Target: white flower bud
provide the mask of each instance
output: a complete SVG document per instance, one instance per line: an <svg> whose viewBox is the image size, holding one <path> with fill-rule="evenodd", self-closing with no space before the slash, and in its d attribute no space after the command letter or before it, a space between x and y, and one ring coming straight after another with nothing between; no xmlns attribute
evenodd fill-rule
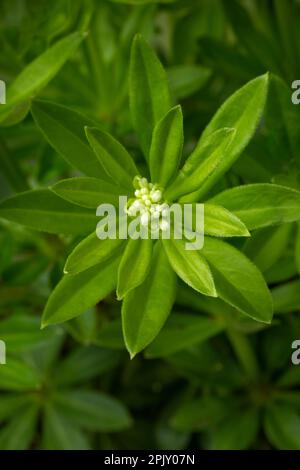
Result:
<svg viewBox="0 0 300 470"><path fill-rule="evenodd" d="M162 192L159 190L154 190L156 191L151 191L151 192L150 196L153 202L159 202L161 200L162 196Z"/></svg>
<svg viewBox="0 0 300 470"><path fill-rule="evenodd" d="M148 225L149 221L149 214L146 212L142 214L141 217L141 225L146 226Z"/></svg>
<svg viewBox="0 0 300 470"><path fill-rule="evenodd" d="M162 231L164 231L168 230L169 226L169 224L166 220L162 220L160 223L160 227Z"/></svg>

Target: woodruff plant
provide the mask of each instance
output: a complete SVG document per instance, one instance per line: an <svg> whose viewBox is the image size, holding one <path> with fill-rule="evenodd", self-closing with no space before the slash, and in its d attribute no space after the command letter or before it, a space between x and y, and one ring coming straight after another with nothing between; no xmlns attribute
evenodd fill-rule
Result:
<svg viewBox="0 0 300 470"><path fill-rule="evenodd" d="M270 323L272 318L272 301L268 288L260 271L245 255L231 244L220 239L249 236L251 231L276 224L300 220L300 193L287 187L271 184L253 184L228 189L212 197L210 191L236 160L248 143L257 128L264 109L268 88L268 74L260 76L246 84L224 103L204 130L194 151L182 165L183 135L183 119L180 105L173 107L166 74L156 55L140 35L133 40L131 55L129 89L133 125L138 136L147 166L137 164L121 144L91 120L68 108L47 101L33 101L32 113L36 123L50 144L73 166L87 175L63 180L48 189L40 189L24 192L1 202L0 216L35 229L56 233L87 235L70 254L65 265L65 274L49 298L42 319L42 327L72 319L103 299L116 288L118 297L122 302L122 321L125 342L131 357L146 347L158 334L170 313L175 300L177 276L202 295L220 298L244 314L260 322ZM185 240L171 239L113 239L99 240L96 234L97 219L94 210L102 203L118 204L119 196L124 195L131 199L143 197L143 188L147 190L147 204L168 203L204 203L204 247L198 251L185 250Z"/></svg>

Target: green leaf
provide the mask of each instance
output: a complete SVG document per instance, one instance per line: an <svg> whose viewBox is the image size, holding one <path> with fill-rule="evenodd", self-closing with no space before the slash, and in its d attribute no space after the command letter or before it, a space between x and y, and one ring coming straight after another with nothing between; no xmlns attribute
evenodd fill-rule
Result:
<svg viewBox="0 0 300 470"><path fill-rule="evenodd" d="M108 238L104 240L100 240L95 232L93 232L79 243L68 257L64 269L64 274L74 274L79 273L97 264L99 269L101 269L100 263L102 263L114 256L119 252L121 246L125 241L119 238L113 239Z"/></svg>
<svg viewBox="0 0 300 470"><path fill-rule="evenodd" d="M56 74L64 64L73 54L83 39L86 35L85 33L75 32L58 41L24 68L22 71L8 88L7 93L7 105L0 108L0 122L8 117L15 107L37 94L41 88L45 86Z"/></svg>
<svg viewBox="0 0 300 470"><path fill-rule="evenodd" d="M298 311L299 307L300 299L300 280L296 279L283 284L279 285L275 287L271 290L274 306L274 313L287 313L294 312Z"/></svg>
<svg viewBox="0 0 300 470"><path fill-rule="evenodd" d="M239 219L239 218L227 210L220 206L208 203L204 205L204 230L205 234L218 237L251 236L246 227Z"/></svg>
<svg viewBox="0 0 300 470"><path fill-rule="evenodd" d="M199 189L216 170L219 166L224 157L226 149L234 137L235 133L235 129L228 128L224 128L217 131L208 137L204 145L198 145L187 160L175 179L165 193L165 197L172 200L177 199L194 191ZM188 196L182 197L182 201L187 202L191 202L189 194Z"/></svg>
<svg viewBox="0 0 300 470"><path fill-rule="evenodd" d="M59 197L51 191L47 189L39 189L37 190L32 190L18 194L0 202L0 217L7 219L33 229L52 233L75 234L83 234L95 230L97 222L96 213L92 210L85 209L70 203Z"/></svg>
<svg viewBox="0 0 300 470"><path fill-rule="evenodd" d="M32 114L37 126L41 131L48 142L55 150L59 154L73 167L85 174L92 177L98 177L102 179L108 180L106 173L88 143L84 130L84 126L95 126L94 122L76 111L54 103L40 100L32 102Z"/></svg>
<svg viewBox="0 0 300 470"><path fill-rule="evenodd" d="M168 112L171 107L171 100L167 76L160 62L152 49L139 34L137 35L132 44L129 79L130 101L130 105L133 124L140 141L145 157L148 158L153 129L160 119Z"/></svg>
<svg viewBox="0 0 300 470"><path fill-rule="evenodd" d="M145 355L149 358L154 358L163 357L202 342L216 335L223 330L223 326L215 320L207 317L185 314L172 314L159 334L147 349Z"/></svg>
<svg viewBox="0 0 300 470"><path fill-rule="evenodd" d="M53 381L60 388L64 388L85 383L116 367L119 361L119 356L118 352L112 351L94 346L83 346L73 350L67 357L63 359L57 364L54 372Z"/></svg>
<svg viewBox="0 0 300 470"><path fill-rule="evenodd" d="M0 322L0 338L5 342L7 351L14 351L14 353L29 351L48 344L48 342L56 336L62 334L62 330L58 328L55 328L51 330L42 332L40 330L40 322L38 317L19 314L16 313L6 318Z"/></svg>
<svg viewBox="0 0 300 470"><path fill-rule="evenodd" d="M78 274L70 275L65 275L53 291L49 298L42 317L42 327L52 324L64 322L79 315L97 303L108 295L116 286L117 269L119 262L119 258L115 258L104 263L100 267L97 265Z"/></svg>
<svg viewBox="0 0 300 470"><path fill-rule="evenodd" d="M89 450L90 446L86 437L78 427L61 414L51 405L46 407L46 408L43 420L43 448L49 450Z"/></svg>
<svg viewBox="0 0 300 470"><path fill-rule="evenodd" d="M0 418L1 422L14 415L17 415L22 408L28 407L29 404L32 403L32 400L28 394L21 395L20 393L14 394L10 392L9 394L5 395L1 394L0 409Z"/></svg>
<svg viewBox="0 0 300 470"><path fill-rule="evenodd" d="M22 362L18 359L13 359L8 357L6 364L0 367L0 390L6 390L23 391L30 390L35 391L39 388L41 384L41 380L37 371L32 367L24 362Z"/></svg>
<svg viewBox="0 0 300 470"><path fill-rule="evenodd" d="M150 149L149 162L151 178L152 182L160 184L162 187L166 187L169 182L177 171L181 159L183 144L183 120L182 111L180 106L176 106L169 111L155 126Z"/></svg>
<svg viewBox="0 0 300 470"><path fill-rule="evenodd" d="M216 297L217 295L212 274L208 264L198 250L189 250L185 248L186 240L172 239L168 240L163 240L162 243L170 263L173 269L182 280L192 288L205 295Z"/></svg>
<svg viewBox="0 0 300 470"><path fill-rule="evenodd" d="M135 240L131 239L128 242L120 263L118 273L117 297L120 300L131 291L143 283L150 269L153 243L151 239L140 239Z"/></svg>
<svg viewBox="0 0 300 470"><path fill-rule="evenodd" d="M197 65L183 65L181 64L168 68L167 72L170 84L171 91L177 99L182 99L186 98L190 96L199 90L204 87L211 75L211 71L207 68Z"/></svg>
<svg viewBox="0 0 300 470"><path fill-rule="evenodd" d="M298 223L297 226L297 230L295 248L295 256L297 268L298 273L300 274L300 223Z"/></svg>
<svg viewBox="0 0 300 470"><path fill-rule="evenodd" d="M149 273L143 284L138 287L127 294L124 299L122 309L123 332L126 346L132 357L146 347L156 336L165 322L171 310L175 298L176 282L176 277L159 242L157 242L152 259L151 268Z"/></svg>
<svg viewBox="0 0 300 470"><path fill-rule="evenodd" d="M125 407L117 400L102 393L85 390L76 390L72 391L63 391L53 397L56 409L70 421L79 426L91 431L110 432L120 431L129 427L131 423L129 414Z"/></svg>
<svg viewBox="0 0 300 470"><path fill-rule="evenodd" d="M97 177L107 180L107 175L88 143L84 130L84 126L95 126L95 122L72 109L47 101L33 101L31 108L32 114L37 126L41 131L45 138L58 154L59 154L73 167L85 174L92 177Z"/></svg>
<svg viewBox="0 0 300 470"><path fill-rule="evenodd" d="M87 177L78 177L74 178L70 178L62 180L50 187L51 190L60 197L72 203L83 207L96 209L101 204L111 204L118 208L119 202L119 196L126 195L126 190L121 188L120 187L109 182L103 181L97 178Z"/></svg>
<svg viewBox="0 0 300 470"><path fill-rule="evenodd" d="M0 431L0 450L24 450L29 447L33 440L38 417L38 411L35 405L31 405L26 408L18 413L9 423L9 424Z"/></svg>
<svg viewBox="0 0 300 470"><path fill-rule="evenodd" d="M217 239L206 237L204 243L202 254L208 262L212 272L218 296L241 312L258 321L269 323L271 322L273 310L271 296L264 279L261 273L251 261L243 254L232 246Z"/></svg>
<svg viewBox="0 0 300 470"><path fill-rule="evenodd" d="M264 421L264 426L265 432L271 444L280 450L300 450L300 437L299 433L300 425L300 416L298 410L288 405L272 405L267 410Z"/></svg>
<svg viewBox="0 0 300 470"><path fill-rule="evenodd" d="M122 330L122 323L120 318L107 322L103 325L97 334L94 339L94 343L98 345L106 348L115 349L124 349L125 347L123 335Z"/></svg>
<svg viewBox="0 0 300 470"><path fill-rule="evenodd" d="M259 415L257 409L249 409L247 410L239 410L232 414L222 421L219 424L210 434L210 439L209 450L242 450L247 449L254 443L259 427Z"/></svg>
<svg viewBox="0 0 300 470"><path fill-rule="evenodd" d="M139 173L132 158L124 147L115 139L109 134L98 129L86 127L85 130L88 140L99 161L105 170L107 175L111 177L114 183L133 191L133 178Z"/></svg>
<svg viewBox="0 0 300 470"><path fill-rule="evenodd" d="M287 251L289 242L291 237L292 224L287 224L275 227L269 227L265 229L259 230L253 233L251 238L246 243L243 251L255 264L262 272L264 272L271 268Z"/></svg>
<svg viewBox="0 0 300 470"><path fill-rule="evenodd" d="M250 184L226 190L214 197L209 201L215 204L219 204L235 214L246 225L249 230L265 227L272 225L296 221L300 219L300 192L286 187L273 184Z"/></svg>
<svg viewBox="0 0 300 470"><path fill-rule="evenodd" d="M229 145L225 149L222 160L216 169L202 186L196 191L189 196L189 201L197 201L201 199L208 193L211 188L224 174L233 164L249 142L257 127L263 112L265 104L268 88L268 73L253 79L229 97L216 113L202 134L198 147L198 151L206 145L207 140L211 134L224 127L233 128L236 130L234 136Z"/></svg>
<svg viewBox="0 0 300 470"><path fill-rule="evenodd" d="M173 415L170 423L173 428L179 431L188 431L190 432L202 430L208 427L212 427L218 423L222 418L228 414L228 407L232 409L232 403L230 402L225 405L223 400L210 395L207 395L202 397L190 400L180 405Z"/></svg>

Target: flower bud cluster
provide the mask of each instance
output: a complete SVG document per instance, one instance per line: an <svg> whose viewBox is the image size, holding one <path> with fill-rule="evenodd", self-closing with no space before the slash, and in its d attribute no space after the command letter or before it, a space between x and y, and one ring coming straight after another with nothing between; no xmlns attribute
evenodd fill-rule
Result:
<svg viewBox="0 0 300 470"><path fill-rule="evenodd" d="M143 177L136 176L134 179L133 184L135 188L135 199L131 199L127 205L126 212L130 217L135 217L140 216L141 225L148 226L151 224L151 230L167 230L169 227L169 223L166 219L169 213L169 206L163 200L163 194L161 189L155 184L149 183L147 179Z"/></svg>

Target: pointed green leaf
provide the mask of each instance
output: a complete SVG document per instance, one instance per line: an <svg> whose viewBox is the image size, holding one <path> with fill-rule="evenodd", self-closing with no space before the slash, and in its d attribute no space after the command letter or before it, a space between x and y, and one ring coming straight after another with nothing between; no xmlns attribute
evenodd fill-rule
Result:
<svg viewBox="0 0 300 470"><path fill-rule="evenodd" d="M25 450L29 447L32 442L34 438L38 416L38 410L36 405L30 405L18 413L9 423L5 428L1 428L0 435L0 450Z"/></svg>
<svg viewBox="0 0 300 470"><path fill-rule="evenodd" d="M53 291L49 298L42 317L42 327L52 324L64 322L79 315L97 303L108 295L116 286L117 269L119 262L119 258L114 258L107 261L100 266L96 265L78 274L70 275L65 275Z"/></svg>
<svg viewBox="0 0 300 470"><path fill-rule="evenodd" d="M205 295L216 297L217 295L212 274L208 264L198 250L187 250L185 246L186 242L185 240L173 239L168 240L163 240L163 245L170 263L177 275L187 284L199 292Z"/></svg>
<svg viewBox="0 0 300 470"><path fill-rule="evenodd" d="M23 362L18 359L13 359L9 357L6 364L0 367L0 390L7 390L24 391L29 390L36 391L40 387L41 383L41 379L37 371L31 366Z"/></svg>
<svg viewBox="0 0 300 470"><path fill-rule="evenodd" d="M211 438L209 448L211 450L241 450L248 449L254 442L256 438L260 423L258 410L253 407L248 409L239 409L234 411L228 416L220 422L219 426L213 431L209 433Z"/></svg>
<svg viewBox="0 0 300 470"><path fill-rule="evenodd" d="M61 105L46 101L38 101L32 102L32 114L37 126L41 131L45 138L54 149L59 154L73 167L85 174L92 177L98 177L102 179L109 180L103 168L88 143L84 130L84 126L95 126L95 123L78 112Z"/></svg>
<svg viewBox="0 0 300 470"><path fill-rule="evenodd" d="M177 199L182 196L182 202L189 202L195 200L190 198L189 194L196 190L198 190L216 170L222 162L227 148L234 137L235 133L235 129L229 128L224 128L217 131L208 137L204 145L198 146L195 149L187 160L175 179L165 193L165 197L172 200Z"/></svg>
<svg viewBox="0 0 300 470"><path fill-rule="evenodd" d="M176 106L169 111L155 126L150 149L149 162L151 178L152 182L160 184L162 187L166 187L169 182L177 171L181 159L183 144L183 120L182 111L180 106Z"/></svg>
<svg viewBox="0 0 300 470"><path fill-rule="evenodd" d="M60 197L74 204L78 204L80 206L88 208L96 208L101 204L111 204L118 208L119 202L119 195L126 195L126 190L121 188L120 187L109 182L103 181L97 178L87 177L77 177L75 178L70 178L62 180L50 187L51 190Z"/></svg>
<svg viewBox="0 0 300 470"><path fill-rule="evenodd" d="M82 208L77 205L72 204L61 198L48 189L40 189L38 190L31 190L11 197L0 202L0 217L7 219L33 229L52 233L75 234L83 234L95 230L97 222L95 211Z"/></svg>
<svg viewBox="0 0 300 470"><path fill-rule="evenodd" d="M73 422L69 420L63 415L52 405L49 405L45 408L45 412L43 418L43 428L42 433L43 447L47 450L90 450L90 445L85 435L78 426L75 426Z"/></svg>
<svg viewBox="0 0 300 470"><path fill-rule="evenodd" d="M179 99L187 98L199 90L204 87L211 75L211 71L207 68L197 65L193 65L182 64L170 67L167 71L171 90L178 100Z"/></svg>
<svg viewBox="0 0 300 470"><path fill-rule="evenodd" d="M280 260L283 255L287 252L291 236L292 224L286 224L274 227L270 227L256 231L252 235L251 239L247 240L243 251L255 264L262 272L264 272L271 268L274 264Z"/></svg>
<svg viewBox="0 0 300 470"><path fill-rule="evenodd" d="M71 422L83 428L91 431L110 432L120 431L129 427L131 423L131 420L128 412L124 405L116 399L102 393L86 390L76 390L68 391L66 390L59 393L54 396L54 401L56 409Z"/></svg>
<svg viewBox="0 0 300 470"><path fill-rule="evenodd" d="M132 190L133 188L132 182L134 177L139 173L132 158L124 147L115 139L109 134L98 129L86 127L85 129L88 140L98 159L101 164L114 183Z"/></svg>
<svg viewBox="0 0 300 470"><path fill-rule="evenodd" d="M140 141L145 157L148 158L153 129L158 122L169 110L171 106L171 101L168 80L166 73L156 55L152 49L140 35L136 35L132 45L131 56L129 81L130 99L130 104L133 124Z"/></svg>
<svg viewBox="0 0 300 470"><path fill-rule="evenodd" d="M153 244L151 239L140 239L135 240L131 239L128 242L120 263L118 273L118 280L117 293L118 299L121 299L133 289L139 286L144 280L149 272L152 256L152 248Z"/></svg>
<svg viewBox="0 0 300 470"><path fill-rule="evenodd" d="M298 273L300 274L300 223L298 223L297 226L297 230L295 248L295 256Z"/></svg>
<svg viewBox="0 0 300 470"><path fill-rule="evenodd" d="M300 450L300 436L299 432L300 424L300 415L297 409L287 405L276 404L271 406L268 408L265 416L264 425L265 432L271 444L280 450Z"/></svg>
<svg viewBox="0 0 300 470"><path fill-rule="evenodd" d="M100 240L95 232L93 232L79 243L68 257L64 269L64 273L75 274L83 271L95 265L103 262L115 255L119 250L121 246L125 241L118 238L114 239L108 238L104 240Z"/></svg>
<svg viewBox="0 0 300 470"><path fill-rule="evenodd" d="M220 206L212 204L204 204L204 233L212 236L221 237L246 236L251 236L246 227L237 216Z"/></svg>
<svg viewBox="0 0 300 470"><path fill-rule="evenodd" d="M146 350L146 357L151 358L163 357L202 342L216 335L223 330L224 327L214 319L201 316L192 315L184 313L185 314L172 314L159 334L156 338Z"/></svg>
<svg viewBox="0 0 300 470"><path fill-rule="evenodd" d="M143 284L138 287L127 294L124 299L122 309L123 332L126 346L131 356L132 357L146 347L156 336L165 322L170 312L175 299L176 283L176 277L159 242L158 242L154 250L150 271Z"/></svg>
<svg viewBox="0 0 300 470"><path fill-rule="evenodd" d="M273 309L271 296L261 272L257 268L245 255L232 246L217 239L206 237L204 243L202 254L209 263L213 276L218 296L241 312L258 321L270 323L272 318Z"/></svg>
<svg viewBox="0 0 300 470"><path fill-rule="evenodd" d="M22 71L8 88L7 93L7 105L1 106L0 113L0 121L4 120L13 112L16 107L32 97L53 78L66 61L71 57L83 39L86 35L85 33L75 32L58 41L29 64Z"/></svg>
<svg viewBox="0 0 300 470"><path fill-rule="evenodd" d="M52 378L53 382L59 389L72 387L85 384L89 381L116 367L119 361L119 355L117 352L99 347L85 345L73 350L67 357L60 360L56 367Z"/></svg>
<svg viewBox="0 0 300 470"><path fill-rule="evenodd" d="M249 142L255 131L258 125L264 109L268 88L269 78L267 73L254 79L249 82L229 97L216 113L204 131L198 145L199 149L206 144L207 139L211 134L224 127L233 128L236 130L234 137L228 146L219 165L203 185L199 189L189 196L189 201L197 201L203 198L211 188L224 174L233 164Z"/></svg>
<svg viewBox="0 0 300 470"><path fill-rule="evenodd" d="M19 393L15 394L11 392L8 394L1 394L0 409L0 418L1 422L14 415L17 415L20 409L27 407L32 402L32 398L27 394L23 395Z"/></svg>
<svg viewBox="0 0 300 470"><path fill-rule="evenodd" d="M300 220L300 192L293 189L278 185L261 183L263 184L251 184L226 190L214 197L209 202L215 204L219 204L235 214L247 227L250 230L265 227L272 225Z"/></svg>

